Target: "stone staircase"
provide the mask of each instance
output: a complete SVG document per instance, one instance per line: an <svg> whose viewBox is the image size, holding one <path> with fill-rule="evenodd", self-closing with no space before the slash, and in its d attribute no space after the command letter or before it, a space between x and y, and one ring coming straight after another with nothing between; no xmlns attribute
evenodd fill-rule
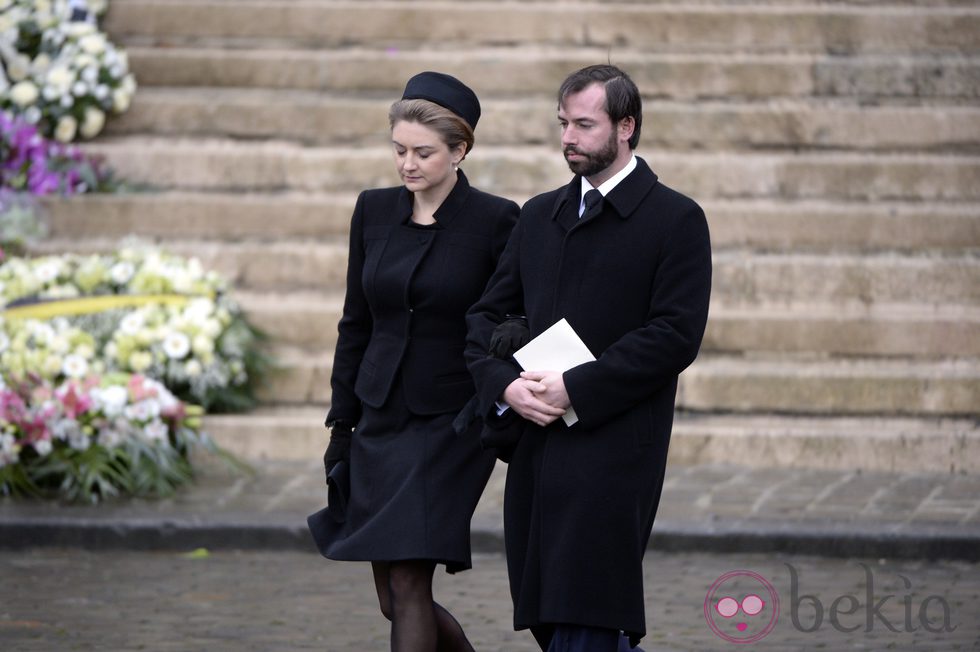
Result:
<svg viewBox="0 0 980 652"><path fill-rule="evenodd" d="M329 369L343 295L347 225L357 190L397 183L387 144L386 110L409 76L425 68L450 72L474 86L485 110L466 169L473 185L519 201L567 182L570 176L558 151L554 93L564 76L577 67L610 59L631 73L644 95L644 128L639 151L666 183L693 196L705 207L712 231L715 270L711 317L701 358L682 377L671 457L676 461L835 468L979 471L980 453L980 7L977 2L765 0L586 2L567 0L500 2L415 0L112 0L104 27L127 50L140 86L132 108L86 149L105 155L121 174L146 191L52 202L53 236L43 250L103 250L129 232L162 241L170 250L199 257L237 282L237 295L255 322L273 335L281 367L264 391L265 407L252 414L209 418L209 428L224 445L249 457L309 458L320 454L327 439L321 421L329 395Z"/></svg>

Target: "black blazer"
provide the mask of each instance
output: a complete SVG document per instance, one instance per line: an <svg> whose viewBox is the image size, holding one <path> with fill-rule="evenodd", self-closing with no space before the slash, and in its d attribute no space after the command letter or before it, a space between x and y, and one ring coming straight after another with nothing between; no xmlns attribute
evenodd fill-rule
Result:
<svg viewBox="0 0 980 652"><path fill-rule="evenodd" d="M368 190L359 195L351 222L346 296L331 377L332 400L326 422L341 420L355 425L360 418L362 402L374 408L384 404L400 371L408 408L415 414L437 414L459 410L476 391L465 363L466 311L480 296L504 248L520 209L515 202L473 189L461 170L457 183L435 214L436 225L428 229L411 226L412 193L403 187Z"/></svg>

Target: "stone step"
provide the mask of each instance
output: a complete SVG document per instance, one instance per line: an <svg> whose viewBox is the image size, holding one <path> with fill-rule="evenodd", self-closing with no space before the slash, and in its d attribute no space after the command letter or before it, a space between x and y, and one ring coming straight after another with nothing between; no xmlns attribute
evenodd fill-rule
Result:
<svg viewBox="0 0 980 652"><path fill-rule="evenodd" d="M830 355L920 357L980 357L980 311L955 305L925 307L920 305L852 306L806 303L782 306L746 305L736 308L719 302L712 305L702 349L708 353L726 353L730 354L760 352L794 354L811 352Z"/></svg>
<svg viewBox="0 0 980 652"><path fill-rule="evenodd" d="M670 446L670 461L679 464L735 464L758 468L805 468L850 469L868 471L929 471L956 473L975 473L980 471L980 431L975 420L871 417L833 417L813 418L772 415L714 415L682 413L675 419Z"/></svg>
<svg viewBox="0 0 980 652"><path fill-rule="evenodd" d="M775 352L794 353L812 352L834 355L927 357L980 356L980 310L957 306L945 306L929 309L919 305L854 307L847 309L837 305L804 304L783 306L746 305L738 308L716 303L712 305L702 350L709 353ZM235 296L252 322L267 333L275 342L312 350L333 349L337 336L336 327L342 313L343 293L339 290L332 293L268 293L236 292Z"/></svg>
<svg viewBox="0 0 980 652"><path fill-rule="evenodd" d="M562 79L573 70L609 59L608 48L580 47L568 49L533 46L410 51L395 49L346 48L337 50L303 50L286 47L269 49L205 47L157 48L134 45L127 48L131 69L143 87L162 86L251 87L349 92L375 91L391 98L403 88L405 80L421 70L441 70L468 82L482 99L498 95L554 94ZM980 58L973 56L890 55L832 56L789 54L775 55L642 53L626 51L615 54L616 63L627 71L647 97L675 100L835 96L880 101L895 99L920 101L933 97L968 103L980 96L980 86L975 82L980 71Z"/></svg>
<svg viewBox="0 0 980 652"><path fill-rule="evenodd" d="M527 2L501 8L498 3L480 2L448 4L444 2L331 2L242 0L234 3L196 0L113 0L104 29L125 42L161 42L167 45L218 38L245 46L259 39L331 48L381 44L391 47L420 46L443 48L450 44L467 47L529 43L579 47L623 48L675 52L806 52L855 53L961 52L977 50L976 34L980 28L980 13L974 8L936 8L928 10L888 7L747 7L619 4L609 5Z"/></svg>
<svg viewBox="0 0 980 652"><path fill-rule="evenodd" d="M980 258L973 255L947 256L879 254L875 255L845 254L769 254L735 250L714 252L712 300L730 305L776 305L812 302L836 305L840 310L878 304L916 304L926 311L948 304L975 307L980 304ZM197 257L206 268L216 270L241 290L264 292L342 290L345 283L348 246L345 239L338 237L326 242L292 241L245 241L236 243L178 240L167 242L167 249L179 255ZM34 247L37 253L110 251L118 245L117 240L46 240Z"/></svg>
<svg viewBox="0 0 980 652"><path fill-rule="evenodd" d="M980 471L980 430L973 420L921 418L835 417L812 418L771 415L714 415L679 412L674 420L668 462L681 465L726 464L755 468L791 468L796 467L896 472L907 471L963 472L974 473ZM268 406L247 414L207 416L205 420L205 429L222 447L248 460L315 460L321 458L330 436L322 424L328 405Z"/></svg>
<svg viewBox="0 0 980 652"><path fill-rule="evenodd" d="M948 304L973 306L980 305L980 258L970 254L959 257L942 257L926 255L901 256L888 253L878 255L760 254L732 250L717 252L713 255L712 299L732 303L745 302L775 304L809 301L837 305L840 309L875 304L921 304L924 308Z"/></svg>
<svg viewBox="0 0 980 652"><path fill-rule="evenodd" d="M343 290L338 290L331 293L311 292L260 293L236 291L234 295L250 322L267 334L273 342L309 350L332 350L337 340L337 326L342 314L344 299Z"/></svg>
<svg viewBox="0 0 980 652"><path fill-rule="evenodd" d="M252 238L267 240L346 237L355 200L353 193L217 193L176 191L159 193L99 194L45 199L50 234L55 239L116 238L132 235L163 240L187 239L232 241ZM954 252L980 248L980 205L955 203L849 202L751 200L708 200L700 201L708 217L713 247L717 251L734 247L772 251L931 250ZM521 204L529 197L510 196Z"/></svg>
<svg viewBox="0 0 980 652"><path fill-rule="evenodd" d="M848 7L863 8L882 4L879 0L686 0L684 6L705 6L715 8L731 8L748 7L753 8L767 6L778 8L803 7L835 7L844 8ZM674 6L678 5L677 0L530 0L537 4L558 4L568 6L580 4L611 5L665 5ZM970 8L976 6L976 0L888 0L887 7L957 7ZM401 4L416 4L421 0L386 0L394 5ZM239 0L207 0L213 3L235 4ZM350 2L352 0L309 0L324 3ZM112 5L127 3L135 0L116 0ZM461 2L485 2L488 0L461 0Z"/></svg>
<svg viewBox="0 0 980 652"><path fill-rule="evenodd" d="M43 202L51 237L61 239L103 238L114 239L130 235L167 241L181 239L235 241L249 238L271 240L294 239L321 239L347 235L356 194L342 192L328 193L281 192L277 193L246 192L223 193L173 191L161 192L79 195L68 198L48 197Z"/></svg>
<svg viewBox="0 0 980 652"><path fill-rule="evenodd" d="M776 359L747 359L719 356L702 356L682 375L678 395L678 404L690 410L750 413L767 412L820 415L955 416L976 416L980 405L980 362L975 358L935 361L880 360L858 359L820 360L793 359L785 355Z"/></svg>
<svg viewBox="0 0 980 652"><path fill-rule="evenodd" d="M827 149L868 151L980 151L980 107L893 106L877 107L838 102L788 100L756 103L700 102L695 104L652 100L644 103L643 145L657 149L739 150L744 149ZM312 145L386 145L390 139L386 111L398 94L383 99L345 96L307 91L281 91L253 89L141 88L128 112L108 123L108 135L157 135L285 139ZM557 144L558 136L554 98L549 95L532 98L484 101L477 145Z"/></svg>
<svg viewBox="0 0 980 652"><path fill-rule="evenodd" d="M845 200L972 201L980 200L980 156L895 154L885 155L850 153L703 153L648 151L641 147L638 151L667 184L700 200L750 198ZM280 141L246 142L202 139L136 137L99 140L84 146L89 153L103 156L132 183L184 190L268 191L291 190L318 192L396 185L398 181L387 147L363 148L352 147L310 148ZM571 175L555 147L502 147L488 146L475 149L464 165L472 185L505 196L527 195L566 184Z"/></svg>
<svg viewBox="0 0 980 652"><path fill-rule="evenodd" d="M677 407L688 410L749 414L768 413L826 416L976 416L980 405L980 362L975 358L933 361L874 359L811 359L803 357L752 358L703 354L681 377L677 398ZM259 394L264 402L280 404L326 403L329 399L330 354L284 347L276 350L279 367Z"/></svg>

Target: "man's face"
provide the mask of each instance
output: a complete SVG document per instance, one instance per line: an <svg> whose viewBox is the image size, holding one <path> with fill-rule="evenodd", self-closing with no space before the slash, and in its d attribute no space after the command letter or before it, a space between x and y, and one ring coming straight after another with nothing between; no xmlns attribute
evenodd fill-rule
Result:
<svg viewBox="0 0 980 652"><path fill-rule="evenodd" d="M592 84L578 93L567 95L558 110L558 116L561 127L561 141L563 154L572 172L588 178L596 175L612 165L619 152L619 144L616 129L605 110L605 88L599 84Z"/></svg>

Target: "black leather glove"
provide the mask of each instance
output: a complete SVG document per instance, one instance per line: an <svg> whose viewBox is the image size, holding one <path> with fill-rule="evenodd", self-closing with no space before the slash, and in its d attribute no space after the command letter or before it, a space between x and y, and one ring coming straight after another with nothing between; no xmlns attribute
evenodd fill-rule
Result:
<svg viewBox="0 0 980 652"><path fill-rule="evenodd" d="M352 432L352 427L348 424L344 422L336 422L330 427L331 435L329 443L324 454L324 459L325 476L329 476L329 473L338 462L343 461L349 463L350 459L350 451Z"/></svg>
<svg viewBox="0 0 980 652"><path fill-rule="evenodd" d="M509 358L513 353L525 345L530 338L526 317L519 315L506 315L506 320L495 328L491 336L488 353L492 357L503 359Z"/></svg>

